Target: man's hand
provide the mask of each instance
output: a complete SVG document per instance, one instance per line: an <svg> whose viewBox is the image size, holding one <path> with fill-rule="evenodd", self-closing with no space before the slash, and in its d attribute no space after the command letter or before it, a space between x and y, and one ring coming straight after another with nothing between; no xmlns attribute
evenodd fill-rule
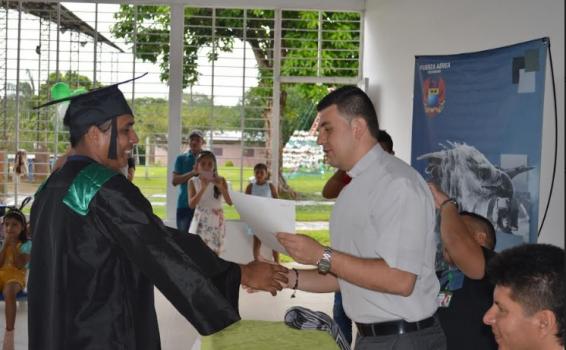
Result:
<svg viewBox="0 0 566 350"><path fill-rule="evenodd" d="M324 249L322 245L312 238L302 234L294 234L279 232L277 235L278 240L285 248L291 257L296 261L302 264L316 265L319 260L322 256Z"/></svg>
<svg viewBox="0 0 566 350"><path fill-rule="evenodd" d="M246 265L241 265L241 284L252 289L268 291L273 295L276 295L277 291L282 290L283 286L287 285L288 281L287 277L288 269L282 266L259 261L254 261Z"/></svg>
<svg viewBox="0 0 566 350"><path fill-rule="evenodd" d="M434 198L435 206L438 209L442 203L444 203L449 197L435 184L431 182L428 182L428 185Z"/></svg>

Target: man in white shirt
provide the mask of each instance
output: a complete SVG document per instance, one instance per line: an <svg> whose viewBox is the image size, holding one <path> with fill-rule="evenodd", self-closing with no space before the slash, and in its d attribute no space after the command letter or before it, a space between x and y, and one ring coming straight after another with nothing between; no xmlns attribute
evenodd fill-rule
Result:
<svg viewBox="0 0 566 350"><path fill-rule="evenodd" d="M356 350L377 349L445 349L445 337L434 314L437 308L436 300L439 290L439 284L434 271L435 246L434 229L435 216L433 199L425 181L416 171L397 158L383 151L377 141L379 127L374 107L368 96L357 87L347 86L333 91L322 100L317 107L320 119L318 143L322 145L330 164L347 172L353 180L339 194L330 219L331 248L323 246L307 236L279 233L277 237L296 261L305 264L317 265L318 270L296 270L289 273L289 287L312 292L342 291L344 311L357 324Z"/></svg>

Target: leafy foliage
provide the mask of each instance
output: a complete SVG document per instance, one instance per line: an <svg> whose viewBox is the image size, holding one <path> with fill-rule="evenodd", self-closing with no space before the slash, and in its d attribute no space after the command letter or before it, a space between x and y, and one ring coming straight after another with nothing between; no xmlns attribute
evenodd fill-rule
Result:
<svg viewBox="0 0 566 350"><path fill-rule="evenodd" d="M21 82L19 85L20 94L19 99L20 121L19 128L20 148L31 151L38 147L40 148L49 142L53 141L55 128L54 121L55 108L47 108L36 110L33 108L48 101L50 97L50 89L57 82L66 82L72 90L82 87L88 89L99 87L99 82L95 86L89 78L72 71L68 71L58 76L57 73L50 73L46 81L41 84L39 88L39 94L35 95L34 87L29 82ZM13 88L14 93L7 96L5 101L6 107L6 116L14 116L4 120L2 125L3 135L3 148L9 149L11 145L15 145L15 130L16 102L15 87ZM62 132L57 135L59 144L59 152L64 151L68 137L66 133Z"/></svg>
<svg viewBox="0 0 566 350"><path fill-rule="evenodd" d="M321 25L322 45L321 76L357 76L360 15L353 12L322 12L319 22L319 11L285 11L283 17L282 50L281 54L283 59L281 70L283 75L318 76L317 65L319 25ZM197 63L199 50L206 50L210 61L217 59L219 52L232 52L236 40L246 41L252 49L260 72L259 81L266 82L270 81L273 64L274 36L274 11L259 9L246 10L240 9L216 9L213 17L213 9L185 7L184 66L183 87L194 85L198 80L199 73ZM119 10L115 15L116 23L112 28L112 33L119 38L123 38L132 45L136 44L136 56L142 60L160 64L162 81L167 81L169 77L169 47L170 15L168 6L145 6L121 5Z"/></svg>
<svg viewBox="0 0 566 350"><path fill-rule="evenodd" d="M240 106L213 106L209 97L201 94L196 94L192 95L186 94L183 97L183 108L181 112L182 127L182 135L188 135L191 128L200 128L205 129L210 123L211 108L214 108L214 113L215 117L214 124L215 129L221 130L238 128L240 124ZM140 139L142 144L147 136L150 138L150 143L156 143L161 145L161 147L166 147L166 137L168 129L168 100L160 98L141 97L135 99L134 108L136 116L136 131Z"/></svg>
<svg viewBox="0 0 566 350"><path fill-rule="evenodd" d="M183 66L183 87L195 85L198 81L199 75L197 62L199 53L207 52L209 61L217 60L220 52L231 52L237 40L244 41L252 48L258 68L258 86L248 90L243 102L245 111L245 139L252 140L263 134L265 143L271 129L270 122L274 41L274 26L275 14L273 10L255 9L218 9L185 7L185 22ZM282 25L282 60L281 69L282 75L353 77L357 76L359 52L358 45L360 38L360 13L344 12L295 11L284 11ZM144 6L122 5L115 15L117 21L112 30L113 34L136 46L136 56L143 60L160 64L161 79L166 82L169 78L169 44L167 39L170 28L170 17L169 8L165 6ZM314 103L327 93L327 85L297 84L283 88L280 103L282 113L282 146L297 128L308 128L315 116ZM197 112L193 110L194 120L183 120L183 125L208 125ZM318 58L319 33L322 33L322 57Z"/></svg>

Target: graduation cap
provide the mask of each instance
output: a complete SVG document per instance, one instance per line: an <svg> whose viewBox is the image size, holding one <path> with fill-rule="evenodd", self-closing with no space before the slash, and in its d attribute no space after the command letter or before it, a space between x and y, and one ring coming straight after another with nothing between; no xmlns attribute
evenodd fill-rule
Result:
<svg viewBox="0 0 566 350"><path fill-rule="evenodd" d="M65 113L63 121L64 125L69 128L72 139L79 140L88 130L92 125L99 125L112 119L111 142L108 155L109 159L116 159L116 146L117 132L116 117L123 115L134 115L122 92L118 89L118 85L124 84L136 80L148 74L144 73L143 75L111 85L91 90L85 93L73 96L69 96L48 102L33 109L37 109L64 102L69 100L69 105Z"/></svg>

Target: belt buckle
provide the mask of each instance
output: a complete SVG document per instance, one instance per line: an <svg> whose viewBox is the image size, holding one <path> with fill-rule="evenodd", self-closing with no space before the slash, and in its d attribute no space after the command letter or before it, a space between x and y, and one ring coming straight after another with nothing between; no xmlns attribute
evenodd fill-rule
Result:
<svg viewBox="0 0 566 350"><path fill-rule="evenodd" d="M398 330L397 333L399 335L405 334L406 333L405 324L405 323L401 321L397 325Z"/></svg>
<svg viewBox="0 0 566 350"><path fill-rule="evenodd" d="M376 324L374 323L366 325L369 327L364 327L364 332L365 332L369 333L365 336L371 336L373 337L380 336L379 332L376 331Z"/></svg>
<svg viewBox="0 0 566 350"><path fill-rule="evenodd" d="M374 337L377 336L377 333L374 327L374 324L368 324L369 327L364 327L364 333L369 333L365 336L370 336Z"/></svg>

